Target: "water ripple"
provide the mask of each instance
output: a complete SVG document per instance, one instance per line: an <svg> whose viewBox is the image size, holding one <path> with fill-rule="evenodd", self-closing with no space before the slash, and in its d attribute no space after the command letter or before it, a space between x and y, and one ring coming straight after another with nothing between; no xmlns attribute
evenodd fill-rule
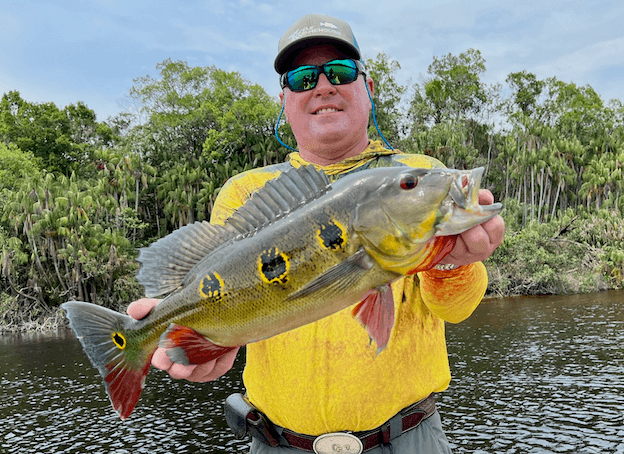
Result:
<svg viewBox="0 0 624 454"><path fill-rule="evenodd" d="M456 453L624 453L624 292L609 292L594 295L485 301L468 321L447 327L449 357L454 378L449 389L438 396L444 426ZM151 454L208 452L217 454L247 452L247 442L234 439L223 418L223 401L228 394L242 390L241 376L245 356L241 354L232 371L214 383L196 384L173 380L162 372L151 370L137 409L128 420L121 422L111 408L96 370L89 365L76 339L67 331L52 336L3 336L0 340L0 453L140 453Z"/></svg>

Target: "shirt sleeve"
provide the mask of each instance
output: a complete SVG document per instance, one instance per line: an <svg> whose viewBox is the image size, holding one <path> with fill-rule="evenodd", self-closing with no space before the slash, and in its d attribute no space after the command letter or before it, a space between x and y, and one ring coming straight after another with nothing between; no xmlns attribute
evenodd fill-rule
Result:
<svg viewBox="0 0 624 454"><path fill-rule="evenodd" d="M229 179L220 190L215 200L211 214L210 222L214 224L223 224L244 202L249 196L245 188L237 183L235 179Z"/></svg>
<svg viewBox="0 0 624 454"><path fill-rule="evenodd" d="M281 170L275 166L256 169L239 174L229 179L220 190L215 201L211 214L211 223L216 224L222 224L239 208L249 199L254 192L263 186L266 182L279 176Z"/></svg>
<svg viewBox="0 0 624 454"><path fill-rule="evenodd" d="M448 271L432 270L419 273L421 296L427 307L436 315L446 321L453 323L458 323L468 318L480 303L487 288L488 280L486 268L480 261Z"/></svg>

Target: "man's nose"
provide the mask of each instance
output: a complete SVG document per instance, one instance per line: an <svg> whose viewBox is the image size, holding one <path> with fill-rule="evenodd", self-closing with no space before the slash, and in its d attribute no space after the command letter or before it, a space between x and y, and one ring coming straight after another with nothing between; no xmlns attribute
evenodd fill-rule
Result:
<svg viewBox="0 0 624 454"><path fill-rule="evenodd" d="M330 83L328 79L325 74L321 73L318 80L317 84L315 88L315 94L321 95L325 95L335 93L336 90L334 85Z"/></svg>

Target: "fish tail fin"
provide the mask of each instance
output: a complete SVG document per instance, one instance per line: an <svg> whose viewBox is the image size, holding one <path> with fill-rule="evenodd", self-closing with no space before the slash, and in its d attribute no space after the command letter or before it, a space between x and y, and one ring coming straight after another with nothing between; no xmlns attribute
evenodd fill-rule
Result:
<svg viewBox="0 0 624 454"><path fill-rule="evenodd" d="M221 346L214 343L193 329L175 324L171 324L168 328L162 335L160 339L159 346L167 349L167 354L172 362L184 365L195 364L202 364L217 358L232 350L237 349L239 346Z"/></svg>
<svg viewBox="0 0 624 454"><path fill-rule="evenodd" d="M150 365L155 346L151 350L141 344L138 337L132 327L134 320L127 316L103 307L88 303L76 301L66 302L61 307L66 311L71 327L80 341L90 361L99 371L103 378L107 393L115 410L123 420L130 416L140 397Z"/></svg>

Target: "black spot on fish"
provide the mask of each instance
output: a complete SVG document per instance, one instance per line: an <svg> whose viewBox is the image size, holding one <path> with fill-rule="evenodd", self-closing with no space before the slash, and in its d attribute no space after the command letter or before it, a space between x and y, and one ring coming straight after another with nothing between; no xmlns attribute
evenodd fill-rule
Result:
<svg viewBox="0 0 624 454"><path fill-rule="evenodd" d="M282 253L276 248L272 248L263 252L260 257L258 263L259 272L263 280L268 283L280 283L284 284L288 281L289 259L286 254Z"/></svg>
<svg viewBox="0 0 624 454"><path fill-rule="evenodd" d="M338 250L346 243L346 234L344 228L337 223L331 221L326 224L321 225L319 230L317 232L318 237L322 246L331 250Z"/></svg>
<svg viewBox="0 0 624 454"><path fill-rule="evenodd" d="M113 341L113 342L118 348L123 350L126 347L127 343L125 338L122 334L118 332L115 332L110 335Z"/></svg>
<svg viewBox="0 0 624 454"><path fill-rule="evenodd" d="M210 273L203 278L200 284L199 292L203 297L208 298L220 298L223 293L223 281L218 273Z"/></svg>

